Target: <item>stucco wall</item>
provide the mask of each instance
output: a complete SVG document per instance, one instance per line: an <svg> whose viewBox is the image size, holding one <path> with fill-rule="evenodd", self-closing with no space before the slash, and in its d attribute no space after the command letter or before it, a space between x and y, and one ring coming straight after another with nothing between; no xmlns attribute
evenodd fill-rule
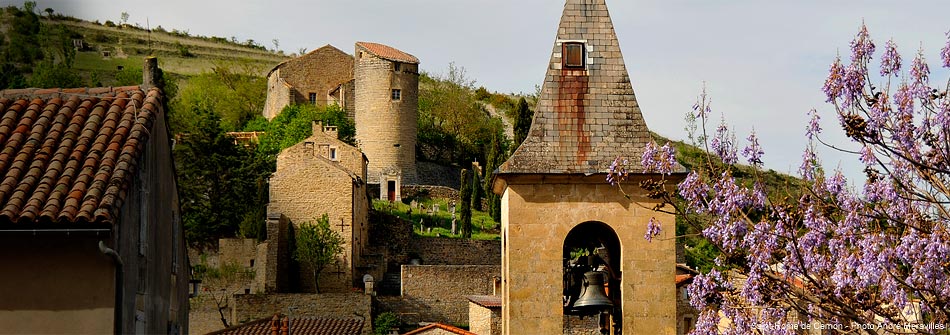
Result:
<svg viewBox="0 0 950 335"><path fill-rule="evenodd" d="M604 223L615 231L622 247L620 254L622 311L623 334L674 334L676 309L674 276L675 266L674 241L671 228L663 229L660 235L649 242L642 237L650 217L656 217L663 227L674 227L674 216L650 211L653 202L639 194L633 194L633 200L642 204L636 204L624 198L616 188L603 182L600 176L584 179L572 177L563 181L547 180L543 183L510 179L502 201L502 218L503 240L502 273L505 280L502 285L504 334L553 334L562 332L563 324L562 295L562 255L565 239L569 231L579 224L592 221ZM634 181L627 191L637 190Z"/></svg>
<svg viewBox="0 0 950 335"><path fill-rule="evenodd" d="M4 326L0 332L14 334L39 333L113 333L114 279L114 265L110 259L98 251L98 242L106 237L67 235L63 233L50 233L34 235L14 235L5 232L0 238L0 255L4 255L3 274L0 278L0 324Z"/></svg>
<svg viewBox="0 0 950 335"><path fill-rule="evenodd" d="M369 160L368 179L370 183L381 183L380 173L387 170L398 170L402 177L402 184L414 184L416 179L415 160L415 152L418 111L418 69L416 64L402 64L399 71L394 71L393 62L380 58L357 46L354 74L355 81L356 137L361 149L365 152ZM392 89L401 89L401 100L392 100Z"/></svg>
<svg viewBox="0 0 950 335"><path fill-rule="evenodd" d="M402 299L412 304L418 316L419 321L453 324L468 324L469 301L465 296L472 295L483 295L492 294L494 287L494 279L500 275L500 267L488 265L402 265L402 286L401 291Z"/></svg>

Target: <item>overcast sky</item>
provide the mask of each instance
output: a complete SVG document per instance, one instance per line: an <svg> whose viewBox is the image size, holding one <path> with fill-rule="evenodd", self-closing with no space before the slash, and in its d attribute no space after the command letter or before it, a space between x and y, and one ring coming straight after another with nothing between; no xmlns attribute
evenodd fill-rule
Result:
<svg viewBox="0 0 950 335"><path fill-rule="evenodd" d="M609 8L635 92L649 127L664 136L685 139L683 115L694 104L704 82L712 99L715 114L722 114L737 131L737 138L744 139L753 127L763 140L766 166L782 172L796 172L804 142L805 114L814 107L823 112L825 130L839 130L820 89L828 68L838 53L848 58L848 44L864 21L880 51L887 40L893 38L904 55L906 65L921 45L933 71L939 69L939 50L946 42L946 32L950 30L949 1L653 1L607 0ZM130 22L177 29L201 35L254 40L272 49L274 38L287 53L331 44L351 53L356 40L385 43L419 57L423 71L443 74L451 61L466 69L468 76L492 91L531 93L544 77L564 0L373 0L254 1L152 0L39 0L39 9L49 8L88 20L118 20L122 11L130 13ZM856 176L856 159L827 153L821 156L826 167L841 166ZM934 80L947 80L945 71L935 71ZM831 142L844 142L843 137L828 135ZM23 1L0 0L4 5L19 4Z"/></svg>

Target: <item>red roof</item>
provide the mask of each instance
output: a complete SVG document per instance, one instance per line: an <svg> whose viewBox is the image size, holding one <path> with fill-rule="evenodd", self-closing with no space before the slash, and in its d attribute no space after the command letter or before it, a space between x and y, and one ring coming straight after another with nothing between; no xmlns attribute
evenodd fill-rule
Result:
<svg viewBox="0 0 950 335"><path fill-rule="evenodd" d="M417 64L419 63L419 59L412 55L399 50L392 47L381 44L369 42L357 42L356 45L365 49L376 56L393 61Z"/></svg>
<svg viewBox="0 0 950 335"><path fill-rule="evenodd" d="M358 335L362 334L363 320L359 318L343 319L305 317L289 319L285 317L280 321L276 315L274 317L258 319L244 324L209 333L207 335L277 335L282 334L307 335Z"/></svg>
<svg viewBox="0 0 950 335"><path fill-rule="evenodd" d="M151 89L147 94L138 86L109 88L45 89L24 89L0 91L0 223L113 223L125 197L156 116L163 112L162 95L159 89Z"/></svg>
<svg viewBox="0 0 950 335"><path fill-rule="evenodd" d="M452 326L439 323L432 323L425 326L403 334L404 335L409 335L424 334L428 331L434 329L441 329L447 331L451 333L462 335L478 335L478 334L467 331L463 329Z"/></svg>
<svg viewBox="0 0 950 335"><path fill-rule="evenodd" d="M693 276L692 274L679 274L675 276L675 283L677 287L680 287L681 285L691 283Z"/></svg>

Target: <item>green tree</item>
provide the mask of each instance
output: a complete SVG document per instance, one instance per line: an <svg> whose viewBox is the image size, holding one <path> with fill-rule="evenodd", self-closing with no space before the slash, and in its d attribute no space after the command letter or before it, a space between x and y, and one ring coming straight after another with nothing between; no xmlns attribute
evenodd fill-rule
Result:
<svg viewBox="0 0 950 335"><path fill-rule="evenodd" d="M193 132L197 130L195 120L199 119L192 112L195 106L202 110L214 111L220 117L222 128L226 131L238 131L243 129L246 123L260 113L263 109L263 103L266 98L266 80L262 77L256 75L250 67L245 67L240 70L234 70L224 65L218 65L210 72L203 73L190 78L181 85L178 94L172 101L171 127L175 132Z"/></svg>
<svg viewBox="0 0 950 335"><path fill-rule="evenodd" d="M483 188L487 198L489 215L497 222L501 222L500 197L493 192L492 187L492 176L494 171L507 159L506 141L502 134L494 134L488 147L485 165L485 173L483 179Z"/></svg>
<svg viewBox="0 0 950 335"><path fill-rule="evenodd" d="M262 208L265 204L258 198L267 176L273 171L274 163L270 158L259 154L254 150L237 144L221 129L220 120L216 114L202 109L192 111L197 117L198 131L187 134L174 149L179 190L182 200L182 216L186 229L186 237L190 245L200 247L211 245L219 238L237 235L240 223L246 220L264 220Z"/></svg>
<svg viewBox="0 0 950 335"><path fill-rule="evenodd" d="M463 169L460 174L461 183L460 196L460 215L459 213L460 229L459 233L463 236L461 237L470 238L472 234L472 226L471 222L472 212L472 206L471 202L472 198L472 180L469 175L470 171L466 169Z"/></svg>
<svg viewBox="0 0 950 335"><path fill-rule="evenodd" d="M490 119L480 103L476 99L474 85L475 81L466 76L465 69L451 63L447 75L439 77L420 76L419 113L418 125L419 131L419 148L425 158L430 160L467 165L475 158L484 158L479 146L487 142L486 132Z"/></svg>
<svg viewBox="0 0 950 335"><path fill-rule="evenodd" d="M514 130L514 146L517 147L524 141L528 134L532 122L533 112L529 108L526 99L522 97L518 102L515 122L513 126Z"/></svg>
<svg viewBox="0 0 950 335"><path fill-rule="evenodd" d="M44 61L36 65L33 69L33 73L28 82L30 87L43 88L71 88L84 86L82 79L77 71L62 63L55 64L50 61Z"/></svg>
<svg viewBox="0 0 950 335"><path fill-rule="evenodd" d="M259 151L269 155L275 155L283 149L293 145L312 135L312 122L317 121L329 126L336 126L338 130L338 139L350 144L355 144L355 125L346 116L345 112L338 105L331 105L321 109L309 104L288 105L272 120L268 122L262 117L257 118L248 123L247 131L262 131L266 133L260 138Z"/></svg>
<svg viewBox="0 0 950 335"><path fill-rule="evenodd" d="M295 231L295 242L294 257L296 260L309 267L313 275L316 293L320 293L319 282L319 276L326 266L337 260L337 256L343 252L343 240L341 236L330 228L328 215L325 214L315 222L317 223L309 222L301 224Z"/></svg>

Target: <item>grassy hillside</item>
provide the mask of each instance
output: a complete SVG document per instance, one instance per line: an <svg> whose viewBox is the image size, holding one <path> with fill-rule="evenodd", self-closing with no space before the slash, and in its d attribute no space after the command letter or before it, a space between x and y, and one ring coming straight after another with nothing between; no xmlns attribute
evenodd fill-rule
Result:
<svg viewBox="0 0 950 335"><path fill-rule="evenodd" d="M141 58L152 54L160 59L162 68L167 72L188 76L210 71L217 63L237 63L262 76L274 66L289 57L258 47L235 43L219 37L192 37L176 30L170 32L154 29L150 32L133 26L113 27L85 21L59 20L52 20L45 18L43 22L61 24L83 36L86 47L77 53L75 67L80 70L105 71L112 70L119 66L140 66Z"/></svg>

